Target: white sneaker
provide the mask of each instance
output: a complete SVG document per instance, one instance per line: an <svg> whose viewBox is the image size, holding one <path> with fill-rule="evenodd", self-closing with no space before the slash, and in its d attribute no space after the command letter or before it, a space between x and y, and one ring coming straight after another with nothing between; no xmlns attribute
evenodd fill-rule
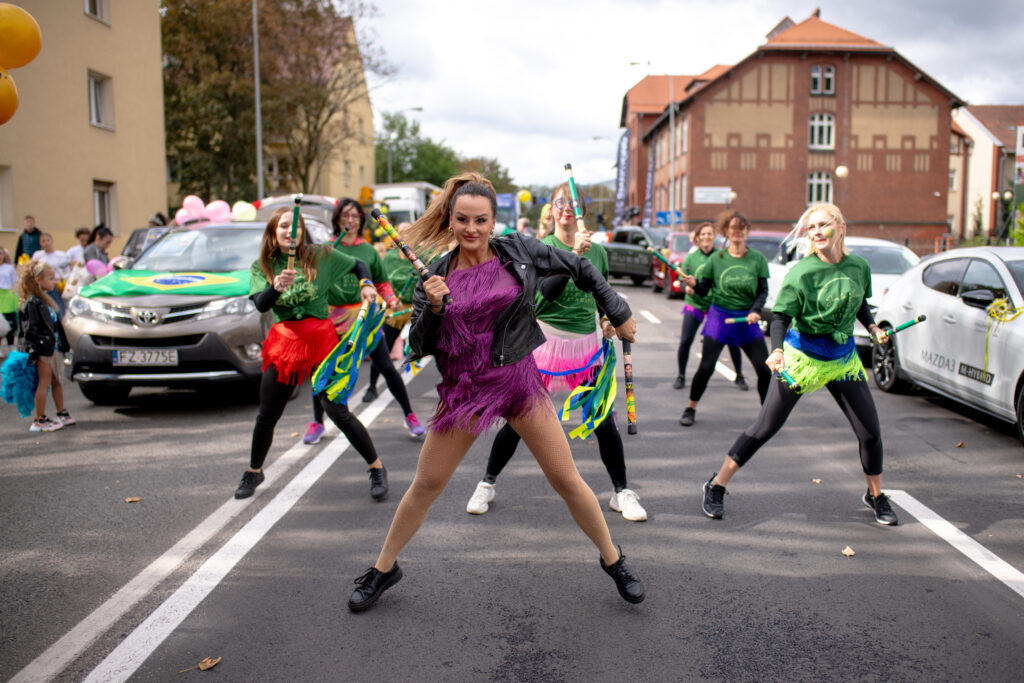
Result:
<svg viewBox="0 0 1024 683"><path fill-rule="evenodd" d="M34 420L30 427L30 432L49 432L59 430L64 426L62 422L53 420L45 416L42 416L38 419Z"/></svg>
<svg viewBox="0 0 1024 683"><path fill-rule="evenodd" d="M640 505L638 497L636 493L629 489L624 489L620 492L613 494L610 501L609 506L613 511L620 512L627 521L647 521L647 514L644 508Z"/></svg>
<svg viewBox="0 0 1024 683"><path fill-rule="evenodd" d="M470 514L485 514L489 509L489 503L496 498L495 485L481 481L478 484L474 493L467 504L466 510Z"/></svg>

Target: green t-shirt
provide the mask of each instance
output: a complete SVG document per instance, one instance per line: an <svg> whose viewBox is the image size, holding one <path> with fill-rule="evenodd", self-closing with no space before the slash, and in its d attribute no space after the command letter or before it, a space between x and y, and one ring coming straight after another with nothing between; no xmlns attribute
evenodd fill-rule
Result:
<svg viewBox="0 0 1024 683"><path fill-rule="evenodd" d="M579 290L571 279L567 283L561 295L554 301L547 300L538 291L536 299L536 314L538 319L558 329L578 334L592 333L596 328L596 303L591 293ZM590 249L582 257L591 262L605 279L609 278L609 267L607 253L601 245L592 243ZM553 234L545 237L542 242L561 250L571 251L572 247L565 244Z"/></svg>
<svg viewBox="0 0 1024 683"><path fill-rule="evenodd" d="M871 296L871 280L870 267L866 260L854 254L847 254L836 264L827 263L815 256L808 256L793 266L786 275L772 310L791 317L795 328L801 333L832 336L837 343L844 343L853 333L854 322L864 299Z"/></svg>
<svg viewBox="0 0 1024 683"><path fill-rule="evenodd" d="M310 284L300 267L294 284L279 296L272 308L274 322L311 318L326 319L328 315L328 303L336 305L334 287L336 283L348 276L354 277L352 271L356 263L355 259L334 249L322 249L314 281ZM263 291L269 284L258 260L250 267L250 294L253 295ZM287 255L281 253L272 264L275 276L283 271L287 264Z"/></svg>
<svg viewBox="0 0 1024 683"><path fill-rule="evenodd" d="M383 258L383 268L395 294L403 304L411 304L419 275L412 264L399 249L390 249Z"/></svg>
<svg viewBox="0 0 1024 683"><path fill-rule="evenodd" d="M733 311L745 311L750 309L756 297L759 278L769 278L769 273L767 261L763 254L755 249L748 249L742 258L736 258L730 255L727 250L718 251L708 261L708 266L702 274L702 279L711 278L714 285L710 293L711 302L721 308Z"/></svg>
<svg viewBox="0 0 1024 683"><path fill-rule="evenodd" d="M374 284L386 282L387 278L381 257L372 244L364 241L354 245L343 245L340 237L334 242L334 250L354 258L366 264L370 272L371 278ZM331 305L348 305L360 302L360 292L359 277L354 273L350 273L339 280L335 285Z"/></svg>
<svg viewBox="0 0 1024 683"><path fill-rule="evenodd" d="M699 282L707 268L707 264L711 257L717 250L713 249L707 254L695 247L688 253L683 262L682 266L685 273L693 275ZM685 303L701 311L706 311L710 308L711 302L710 292L708 295L702 296L695 294L686 294L684 300Z"/></svg>

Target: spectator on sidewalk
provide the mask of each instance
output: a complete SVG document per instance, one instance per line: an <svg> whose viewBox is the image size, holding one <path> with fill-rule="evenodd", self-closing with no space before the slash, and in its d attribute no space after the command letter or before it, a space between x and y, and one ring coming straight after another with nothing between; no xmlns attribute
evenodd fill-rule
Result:
<svg viewBox="0 0 1024 683"><path fill-rule="evenodd" d="M19 262L23 254L29 257L41 248L40 241L41 234L35 223L35 218L30 215L26 215L24 219L25 230L19 235L16 245L15 253L14 257L15 265Z"/></svg>
<svg viewBox="0 0 1024 683"><path fill-rule="evenodd" d="M62 318L64 313L64 302L56 283L66 281L70 271L70 260L65 252L55 249L53 236L49 233L43 232L40 237L41 249L32 254L32 259L49 265L55 272L56 280L54 288L46 292L57 306L58 316Z"/></svg>
<svg viewBox="0 0 1024 683"><path fill-rule="evenodd" d="M85 262L84 255L84 249L89 245L92 231L88 228L83 226L76 229L75 236L79 243L72 247L66 252L71 261L72 267L79 264L83 266Z"/></svg>
<svg viewBox="0 0 1024 683"><path fill-rule="evenodd" d="M111 230L102 225L94 229L91 236L89 245L85 247L83 254L86 263L91 260L98 260L107 265L110 260L106 250L110 245L113 239L113 234Z"/></svg>

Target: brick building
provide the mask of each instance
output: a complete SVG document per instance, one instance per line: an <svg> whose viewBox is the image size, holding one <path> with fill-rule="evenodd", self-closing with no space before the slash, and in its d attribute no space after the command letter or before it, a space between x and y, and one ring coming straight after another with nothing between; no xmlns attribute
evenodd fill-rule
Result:
<svg viewBox="0 0 1024 683"><path fill-rule="evenodd" d="M950 111L964 103L890 47L821 20L817 12L799 25L787 17L769 33L767 42L735 66L717 66L698 76L673 77L675 134L669 130L670 113L667 105L652 123L648 112L634 107L634 86L624 100L622 124L634 126L639 145L655 158L652 194L654 211L681 210L684 225L703 221L731 205L745 213L759 229L786 231L812 201L833 201L845 211L852 234L903 241L920 250L932 250L936 238L949 233L948 192L952 133ZM645 155L636 154L638 175L630 168L630 202L641 206L646 188ZM670 200L672 166L676 201ZM835 172L844 165L849 172L845 178Z"/></svg>

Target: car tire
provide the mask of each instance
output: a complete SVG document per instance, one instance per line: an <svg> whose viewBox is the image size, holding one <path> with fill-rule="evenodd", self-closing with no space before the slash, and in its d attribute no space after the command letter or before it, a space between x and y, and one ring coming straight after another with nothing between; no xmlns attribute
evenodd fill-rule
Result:
<svg viewBox="0 0 1024 683"><path fill-rule="evenodd" d="M98 405L116 405L124 403L128 396L131 390L131 385L98 383L93 382L85 383L79 382L79 388L84 397L91 402Z"/></svg>
<svg viewBox="0 0 1024 683"><path fill-rule="evenodd" d="M646 276L636 275L631 275L630 277L635 287L636 286L642 286L647 278Z"/></svg>
<svg viewBox="0 0 1024 683"><path fill-rule="evenodd" d="M653 293L657 294L662 292L664 288L658 285L657 280L652 277L652 283L651 288Z"/></svg>
<svg viewBox="0 0 1024 683"><path fill-rule="evenodd" d="M1024 446L1024 386L1023 384L1017 397L1016 414L1016 423L1018 436Z"/></svg>
<svg viewBox="0 0 1024 683"><path fill-rule="evenodd" d="M889 393L903 393L909 388L909 384L901 378L899 363L893 339L889 338L884 344L873 343L871 352L872 366L872 372L876 385L882 390Z"/></svg>

